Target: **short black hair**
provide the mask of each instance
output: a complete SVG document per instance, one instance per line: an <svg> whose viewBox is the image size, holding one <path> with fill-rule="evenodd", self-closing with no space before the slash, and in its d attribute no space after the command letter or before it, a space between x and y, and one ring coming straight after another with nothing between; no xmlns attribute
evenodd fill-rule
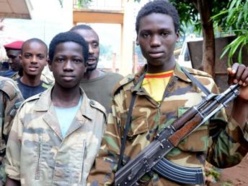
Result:
<svg viewBox="0 0 248 186"><path fill-rule="evenodd" d="M80 25L76 25L71 28L70 31L81 30L79 29L88 30L92 30L94 29L90 26L85 24L78 24Z"/></svg>
<svg viewBox="0 0 248 186"><path fill-rule="evenodd" d="M178 13L178 12L174 6L172 4L165 0L155 0L147 3L140 9L136 18L136 26L135 24L136 33L138 33L140 24L141 17L142 18L153 13L159 13L168 15L172 17L174 23L175 31L176 32L180 31L179 30L180 24L180 19Z"/></svg>
<svg viewBox="0 0 248 186"><path fill-rule="evenodd" d="M96 31L90 26L86 24L78 24L80 25L76 25L69 30L71 31L86 30L90 30L94 32L97 36L99 39L99 37Z"/></svg>
<svg viewBox="0 0 248 186"><path fill-rule="evenodd" d="M61 43L68 42L74 42L82 46L84 61L85 65L88 58L88 49L89 51L88 45L84 38L80 36L80 35L76 33L71 31L66 31L68 32L63 32L56 35L51 41L49 47L49 55L50 63L51 63L54 57L54 54L56 46Z"/></svg>
<svg viewBox="0 0 248 186"><path fill-rule="evenodd" d="M23 50L24 46L32 42L35 42L40 43L40 44L45 46L46 52L47 53L48 52L48 48L46 43L40 39L38 38L33 38L26 40L23 44L21 49L21 53L23 53Z"/></svg>

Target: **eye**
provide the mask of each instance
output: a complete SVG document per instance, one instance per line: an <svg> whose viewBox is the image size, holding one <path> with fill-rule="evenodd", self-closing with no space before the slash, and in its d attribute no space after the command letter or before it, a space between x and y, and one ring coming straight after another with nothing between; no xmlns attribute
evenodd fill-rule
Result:
<svg viewBox="0 0 248 186"><path fill-rule="evenodd" d="M81 59L73 59L73 62L77 64L82 63L84 61Z"/></svg>
<svg viewBox="0 0 248 186"><path fill-rule="evenodd" d="M56 57L55 62L62 63L66 60L63 58L57 58Z"/></svg>
<svg viewBox="0 0 248 186"><path fill-rule="evenodd" d="M24 58L28 59L29 58L31 57L31 54L24 54Z"/></svg>
<svg viewBox="0 0 248 186"><path fill-rule="evenodd" d="M92 42L92 48L98 48L99 44L98 42L94 42L93 44Z"/></svg>
<svg viewBox="0 0 248 186"><path fill-rule="evenodd" d="M141 33L141 37L144 38L148 38L150 35L151 34L145 33Z"/></svg>
<svg viewBox="0 0 248 186"><path fill-rule="evenodd" d="M161 33L161 36L165 37L169 35L169 32L165 32L165 31Z"/></svg>
<svg viewBox="0 0 248 186"><path fill-rule="evenodd" d="M39 60L41 60L45 58L45 56L41 55L39 55L37 56Z"/></svg>

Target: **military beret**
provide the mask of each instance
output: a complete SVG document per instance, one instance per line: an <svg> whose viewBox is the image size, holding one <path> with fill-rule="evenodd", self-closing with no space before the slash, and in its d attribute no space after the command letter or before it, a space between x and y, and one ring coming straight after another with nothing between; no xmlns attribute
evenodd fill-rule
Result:
<svg viewBox="0 0 248 186"><path fill-rule="evenodd" d="M4 45L5 49L12 49L17 50L21 50L21 48L24 42L22 41L15 41L13 42L12 42L8 44Z"/></svg>

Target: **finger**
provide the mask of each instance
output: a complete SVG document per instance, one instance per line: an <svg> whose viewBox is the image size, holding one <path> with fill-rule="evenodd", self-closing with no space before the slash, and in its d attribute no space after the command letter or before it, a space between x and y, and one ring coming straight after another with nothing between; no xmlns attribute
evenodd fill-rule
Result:
<svg viewBox="0 0 248 186"><path fill-rule="evenodd" d="M232 71L234 72L235 70L235 73L234 74L230 74L232 77L233 82L236 83L242 84L243 82L241 81L246 79L244 72L245 72L246 68L245 65L241 64L239 64L235 63L232 67ZM243 80L242 78L243 76ZM244 74L244 77L243 75Z"/></svg>
<svg viewBox="0 0 248 186"><path fill-rule="evenodd" d="M231 72L232 73L236 73L240 64L239 63L235 63L232 65Z"/></svg>
<svg viewBox="0 0 248 186"><path fill-rule="evenodd" d="M248 84L248 67L245 67L239 81L239 85L240 84L244 86L247 86Z"/></svg>

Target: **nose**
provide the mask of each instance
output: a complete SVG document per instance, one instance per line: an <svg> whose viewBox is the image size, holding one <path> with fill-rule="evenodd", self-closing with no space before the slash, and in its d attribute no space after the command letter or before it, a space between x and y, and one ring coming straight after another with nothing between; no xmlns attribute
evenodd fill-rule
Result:
<svg viewBox="0 0 248 186"><path fill-rule="evenodd" d="M9 63L13 63L13 59L12 58L8 58L7 62Z"/></svg>
<svg viewBox="0 0 248 186"><path fill-rule="evenodd" d="M37 63L37 58L34 54L34 56L32 56L31 63Z"/></svg>
<svg viewBox="0 0 248 186"><path fill-rule="evenodd" d="M151 39L151 46L159 46L161 44L160 37L158 35L154 35Z"/></svg>
<svg viewBox="0 0 248 186"><path fill-rule="evenodd" d="M71 61L69 60L67 60L64 64L63 70L64 69L65 71L69 71L73 70L73 65Z"/></svg>
<svg viewBox="0 0 248 186"><path fill-rule="evenodd" d="M93 54L94 52L93 47L90 43L88 46L89 50L89 54Z"/></svg>

